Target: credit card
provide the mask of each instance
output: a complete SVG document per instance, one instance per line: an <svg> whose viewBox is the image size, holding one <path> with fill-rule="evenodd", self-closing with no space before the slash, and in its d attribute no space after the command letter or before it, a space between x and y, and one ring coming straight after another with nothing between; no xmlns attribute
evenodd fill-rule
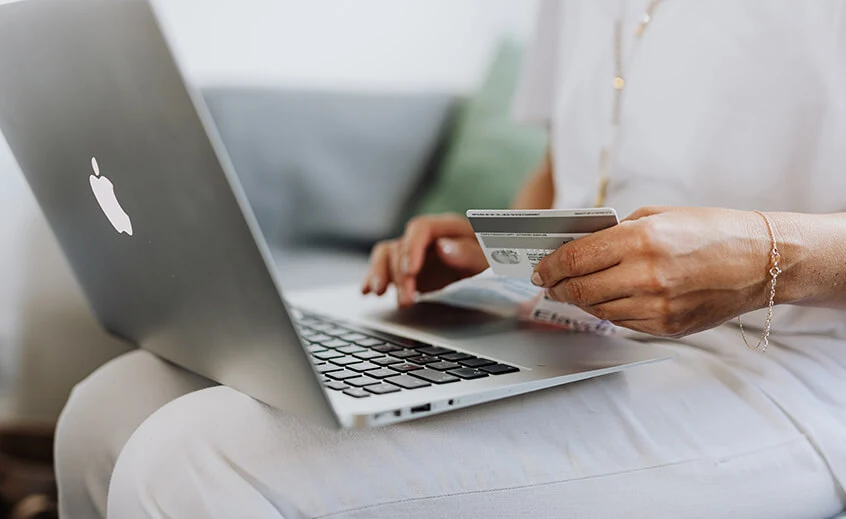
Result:
<svg viewBox="0 0 846 519"><path fill-rule="evenodd" d="M536 265L546 256L552 253L564 244L597 231L611 227L619 223L616 211L610 208L589 208L566 210L470 210L466 213L493 272L499 276L530 278Z"/></svg>

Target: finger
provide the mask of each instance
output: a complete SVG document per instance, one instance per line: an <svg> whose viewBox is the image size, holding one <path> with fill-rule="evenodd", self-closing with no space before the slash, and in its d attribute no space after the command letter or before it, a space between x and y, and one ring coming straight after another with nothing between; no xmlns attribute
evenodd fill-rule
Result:
<svg viewBox="0 0 846 519"><path fill-rule="evenodd" d="M383 242L375 246L371 255L371 261L370 270L367 276L367 282L371 291L377 295L381 296L386 292L391 280L389 264L390 246L390 242Z"/></svg>
<svg viewBox="0 0 846 519"><path fill-rule="evenodd" d="M478 241L474 238L441 238L436 241L436 251L440 260L446 265L460 271L481 271L487 268L487 261L483 251Z"/></svg>
<svg viewBox="0 0 846 519"><path fill-rule="evenodd" d="M548 290L548 294L554 299L561 302L573 304L580 307L593 306L639 294L644 290L645 283L640 279L644 277L641 269L637 268L637 264L630 266L632 262L617 265L602 271L584 276L573 277L564 279Z"/></svg>
<svg viewBox="0 0 846 519"><path fill-rule="evenodd" d="M631 241L630 232L630 225L621 224L616 226L596 232L565 244L539 262L532 276L532 282L538 286L550 288L567 278L587 275L607 269L621 263Z"/></svg>
<svg viewBox="0 0 846 519"><path fill-rule="evenodd" d="M664 301L656 297L626 297L596 305L584 306L580 307L585 311L598 318L603 320L610 321L616 324L627 322L642 321L659 319L663 318L665 305Z"/></svg>
<svg viewBox="0 0 846 519"><path fill-rule="evenodd" d="M412 276L406 276L402 270L402 264L400 249L401 245L399 241L396 241L391 244L388 263L391 278L397 289L396 297L398 306L404 307L412 304L415 290L415 278Z"/></svg>
<svg viewBox="0 0 846 519"><path fill-rule="evenodd" d="M402 257L400 261L401 269L406 275L414 276L418 274L423 266L427 251L434 241L439 238L475 236L472 227L467 219L455 214L440 215L421 217L414 219L407 225L405 234L402 239L401 251Z"/></svg>
<svg viewBox="0 0 846 519"><path fill-rule="evenodd" d="M671 207L651 206L646 206L637 209L623 220L624 222L637 220L640 219L658 214L672 211L675 209Z"/></svg>

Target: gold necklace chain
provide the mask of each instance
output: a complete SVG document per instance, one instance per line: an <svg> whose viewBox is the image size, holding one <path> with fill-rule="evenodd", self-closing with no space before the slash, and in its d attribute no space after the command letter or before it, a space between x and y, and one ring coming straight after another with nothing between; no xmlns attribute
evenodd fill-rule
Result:
<svg viewBox="0 0 846 519"><path fill-rule="evenodd" d="M626 84L626 77L623 65L623 20L625 16L625 6L621 1L621 10L620 17L615 21L614 40L614 62L615 68L612 86L614 93L612 109L611 126L608 138L600 153L599 168L599 186L595 205L600 208L606 204L609 181L609 173L612 150L616 147L619 130L622 97ZM632 49L632 58L637 46L653 18L654 11L663 0L652 0L643 14L635 30L635 43Z"/></svg>

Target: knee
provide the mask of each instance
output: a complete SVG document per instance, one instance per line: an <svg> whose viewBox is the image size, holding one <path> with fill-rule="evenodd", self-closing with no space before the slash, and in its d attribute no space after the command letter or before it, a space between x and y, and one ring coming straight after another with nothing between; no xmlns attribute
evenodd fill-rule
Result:
<svg viewBox="0 0 846 519"><path fill-rule="evenodd" d="M265 406L229 388L215 387L186 395L161 408L143 423L133 435L120 455L111 482L108 501L109 517L130 518L165 517L204 517L213 518L248 517L283 518L282 509L290 510L289 506L279 506L278 502L272 503L265 490L250 474L250 467L237 462L239 442L253 441L241 432L267 426L256 419L269 412ZM284 517L292 517L289 512L284 512Z"/></svg>

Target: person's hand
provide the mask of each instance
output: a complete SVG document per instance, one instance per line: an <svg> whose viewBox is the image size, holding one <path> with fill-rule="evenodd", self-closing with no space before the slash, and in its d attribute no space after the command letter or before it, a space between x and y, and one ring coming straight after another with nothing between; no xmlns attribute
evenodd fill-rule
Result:
<svg viewBox="0 0 846 519"><path fill-rule="evenodd" d="M714 327L740 314L763 307L767 303L768 267L771 243L764 220L758 214L725 209L699 208L644 208L635 212L619 225L568 243L540 262L535 270L532 282L547 289L550 296L559 301L573 304L599 318L630 329L658 336L679 337Z"/></svg>
<svg viewBox="0 0 846 519"><path fill-rule="evenodd" d="M476 274L487 268L487 261L468 220L458 215L446 214L442 215L418 217L410 221L403 236L397 239L379 243L372 252L370 269L362 286L362 294L374 293L382 296L393 283L397 288L397 298L400 306L412 305L416 293L424 293L442 288L456 281Z"/></svg>

